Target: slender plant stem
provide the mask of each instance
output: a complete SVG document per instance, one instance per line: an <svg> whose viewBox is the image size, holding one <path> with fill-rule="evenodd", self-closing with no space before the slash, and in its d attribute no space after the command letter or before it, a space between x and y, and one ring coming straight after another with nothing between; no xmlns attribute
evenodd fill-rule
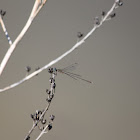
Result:
<svg viewBox="0 0 140 140"><path fill-rule="evenodd" d="M36 127L42 118L48 110L50 106L50 103L49 103L42 114L41 115L38 121L35 122L32 127L29 131L27 135L24 140L26 140L28 136L30 136L33 131Z"/></svg>
<svg viewBox="0 0 140 140"><path fill-rule="evenodd" d="M8 50L3 59L0 66L0 77L7 63L10 58L10 57L15 49L17 45L23 37L29 28L31 24L33 21L33 20L37 14L40 10L47 0L44 0L42 4L42 0L36 0L33 8L29 18L27 22L24 27L20 33L11 46Z"/></svg>
<svg viewBox="0 0 140 140"><path fill-rule="evenodd" d="M48 133L49 132L45 130L49 127L48 126L47 124L45 128L44 128L36 139L37 140L39 140L44 133Z"/></svg>
<svg viewBox="0 0 140 140"><path fill-rule="evenodd" d="M97 28L101 27L102 24L106 21L108 21L108 17L110 17L110 15L114 10L115 9L117 8L117 0L116 0L112 7L111 8L101 20L99 25L95 25L87 34L85 37L84 37L79 41L70 49L63 54L57 58L53 60L49 63L43 67L36 71L32 73L26 77L19 81L13 84L2 89L0 89L0 93L1 92L8 90L17 86L21 84L35 76L44 70L48 68L58 62L72 52L82 44L90 37Z"/></svg>
<svg viewBox="0 0 140 140"><path fill-rule="evenodd" d="M41 115L40 115L38 120L34 120L32 128L30 129L24 140L27 140L30 136L31 134L38 125L39 122L43 119L44 119L44 117L46 113L49 109L51 102L54 96L55 90L54 83L55 85L55 76L57 75L56 72L57 71L55 71L51 73L51 80L53 77L53 81L50 81L50 86L49 95L47 92L48 96L47 100L48 102L48 104L44 110ZM44 134L46 129L47 129L48 125L41 131L41 133L38 138L38 139ZM51 96L51 100L50 99L50 95ZM49 102L48 100L50 100Z"/></svg>
<svg viewBox="0 0 140 140"><path fill-rule="evenodd" d="M0 21L3 31L4 32L10 46L11 46L12 42L9 36L7 31L3 20L1 14L0 17Z"/></svg>

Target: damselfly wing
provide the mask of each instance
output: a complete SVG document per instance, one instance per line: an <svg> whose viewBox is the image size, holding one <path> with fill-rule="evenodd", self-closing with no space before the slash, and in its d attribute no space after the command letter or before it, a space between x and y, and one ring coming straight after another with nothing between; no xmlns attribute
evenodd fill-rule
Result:
<svg viewBox="0 0 140 140"><path fill-rule="evenodd" d="M75 68L76 70L76 68L78 64L77 63L73 63L75 64L72 64L62 69L53 68L58 72L64 74L76 80L80 80L90 83L94 83L90 81L83 78L82 77L81 75L70 72L71 70L72 72Z"/></svg>

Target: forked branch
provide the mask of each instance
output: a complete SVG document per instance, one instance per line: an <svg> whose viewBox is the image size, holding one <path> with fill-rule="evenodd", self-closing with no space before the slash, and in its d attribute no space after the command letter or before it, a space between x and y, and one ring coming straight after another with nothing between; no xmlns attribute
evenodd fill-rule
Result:
<svg viewBox="0 0 140 140"><path fill-rule="evenodd" d="M123 4L121 0L115 0L114 4L113 5L110 10L106 13L105 11L102 11L101 18L97 17L94 18L94 27L88 32L86 36L83 37L83 34L81 37L83 38L80 38L80 39L73 47L57 58L53 60L49 63L43 67L32 73L21 80L13 84L2 89L0 89L0 93L1 92L8 90L17 86L30 79L38 74L49 67L58 62L72 52L82 44L87 40L85 39L88 39L97 28L101 27L101 26L104 22L109 20L115 17L117 15L113 13L115 9L122 5Z"/></svg>
<svg viewBox="0 0 140 140"><path fill-rule="evenodd" d="M18 36L13 43L11 41L10 45L11 45L10 47L5 55L5 56L2 61L0 67L0 77L7 63L10 58L10 57L15 49L17 45L22 38L25 34L29 28L33 21L33 20L41 9L46 2L48 0L36 0L33 8L29 18L26 24L19 35ZM4 25L0 17L1 24L3 28L4 26Z"/></svg>

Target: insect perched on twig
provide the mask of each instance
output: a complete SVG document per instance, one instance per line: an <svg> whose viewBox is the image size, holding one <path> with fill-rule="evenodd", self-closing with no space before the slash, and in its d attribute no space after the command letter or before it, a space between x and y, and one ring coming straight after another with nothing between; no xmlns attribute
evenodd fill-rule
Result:
<svg viewBox="0 0 140 140"><path fill-rule="evenodd" d="M92 84L93 82L90 81L83 78L82 77L81 75L70 72L68 71L71 71L75 69L78 64L77 63L73 63L75 64L72 64L62 69L52 68L50 67L48 70L49 73L53 73L57 74L57 72L64 74L74 79L75 80L81 80Z"/></svg>

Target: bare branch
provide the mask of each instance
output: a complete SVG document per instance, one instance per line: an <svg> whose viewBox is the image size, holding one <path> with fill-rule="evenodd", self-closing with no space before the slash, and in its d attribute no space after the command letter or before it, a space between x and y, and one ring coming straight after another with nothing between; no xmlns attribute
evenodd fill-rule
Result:
<svg viewBox="0 0 140 140"><path fill-rule="evenodd" d="M55 93L55 89L56 85L55 80L55 76L57 75L57 71L54 71L52 70L48 72L52 75L51 76L49 82L50 80L50 90L47 89L46 92L48 95L47 99L45 100L49 103L48 104L44 110L42 111L36 111L36 112L33 116L31 113L31 117L33 120L33 125L31 129L29 131L24 140L28 140L29 139L31 134L37 127L40 121L43 125L46 124L46 119L44 122L43 120L46 113L49 109L50 105ZM54 121L55 116L54 115L50 115L50 118L51 122L49 122L49 123L44 129L44 125L42 130L40 129L41 130L41 134L39 135L37 139L39 139L42 135L50 130L51 130L53 121ZM45 130L48 128L48 131Z"/></svg>
<svg viewBox="0 0 140 140"><path fill-rule="evenodd" d="M4 32L10 46L12 43L12 42L9 36L7 31L3 20L3 16L1 12L0 15L0 21L3 31ZM2 10L1 9L1 11L2 11ZM5 10L5 12L6 12L6 11Z"/></svg>
<svg viewBox="0 0 140 140"><path fill-rule="evenodd" d="M89 31L85 37L84 37L74 45L71 49L67 51L63 54L57 58L53 60L48 64L36 71L32 73L18 82L11 85L2 89L0 89L0 93L1 92L8 90L17 86L30 79L44 70L58 62L72 52L82 44L86 41L85 40L89 38L95 30L101 26L105 21L108 21L108 17L110 17L110 16L115 9L118 8L118 4L120 6L122 6L117 3L120 3L120 0L115 0L115 2L110 10L104 15L102 15L103 17L102 16L101 20L94 22L94 27ZM97 18L94 19L97 20Z"/></svg>
<svg viewBox="0 0 140 140"><path fill-rule="evenodd" d="M46 2L48 0L36 0L33 8L29 18L26 24L19 35L18 36L15 40L11 46L8 50L7 53L6 53L4 58L1 63L0 68L0 75L1 75L7 63L10 58L11 55L15 49L17 45L22 38L25 34L29 28L33 21L33 20L38 13Z"/></svg>
<svg viewBox="0 0 140 140"><path fill-rule="evenodd" d="M49 128L48 127L48 126L47 124L45 128L44 128L36 139L37 140L39 140L44 133L48 133L48 130L47 131L45 130Z"/></svg>
<svg viewBox="0 0 140 140"><path fill-rule="evenodd" d="M39 120L34 123L33 124L33 125L29 132L28 131L28 135L26 136L24 140L28 140L27 139L31 134L34 130L42 118L48 110L50 106L50 103L49 103L40 117Z"/></svg>

